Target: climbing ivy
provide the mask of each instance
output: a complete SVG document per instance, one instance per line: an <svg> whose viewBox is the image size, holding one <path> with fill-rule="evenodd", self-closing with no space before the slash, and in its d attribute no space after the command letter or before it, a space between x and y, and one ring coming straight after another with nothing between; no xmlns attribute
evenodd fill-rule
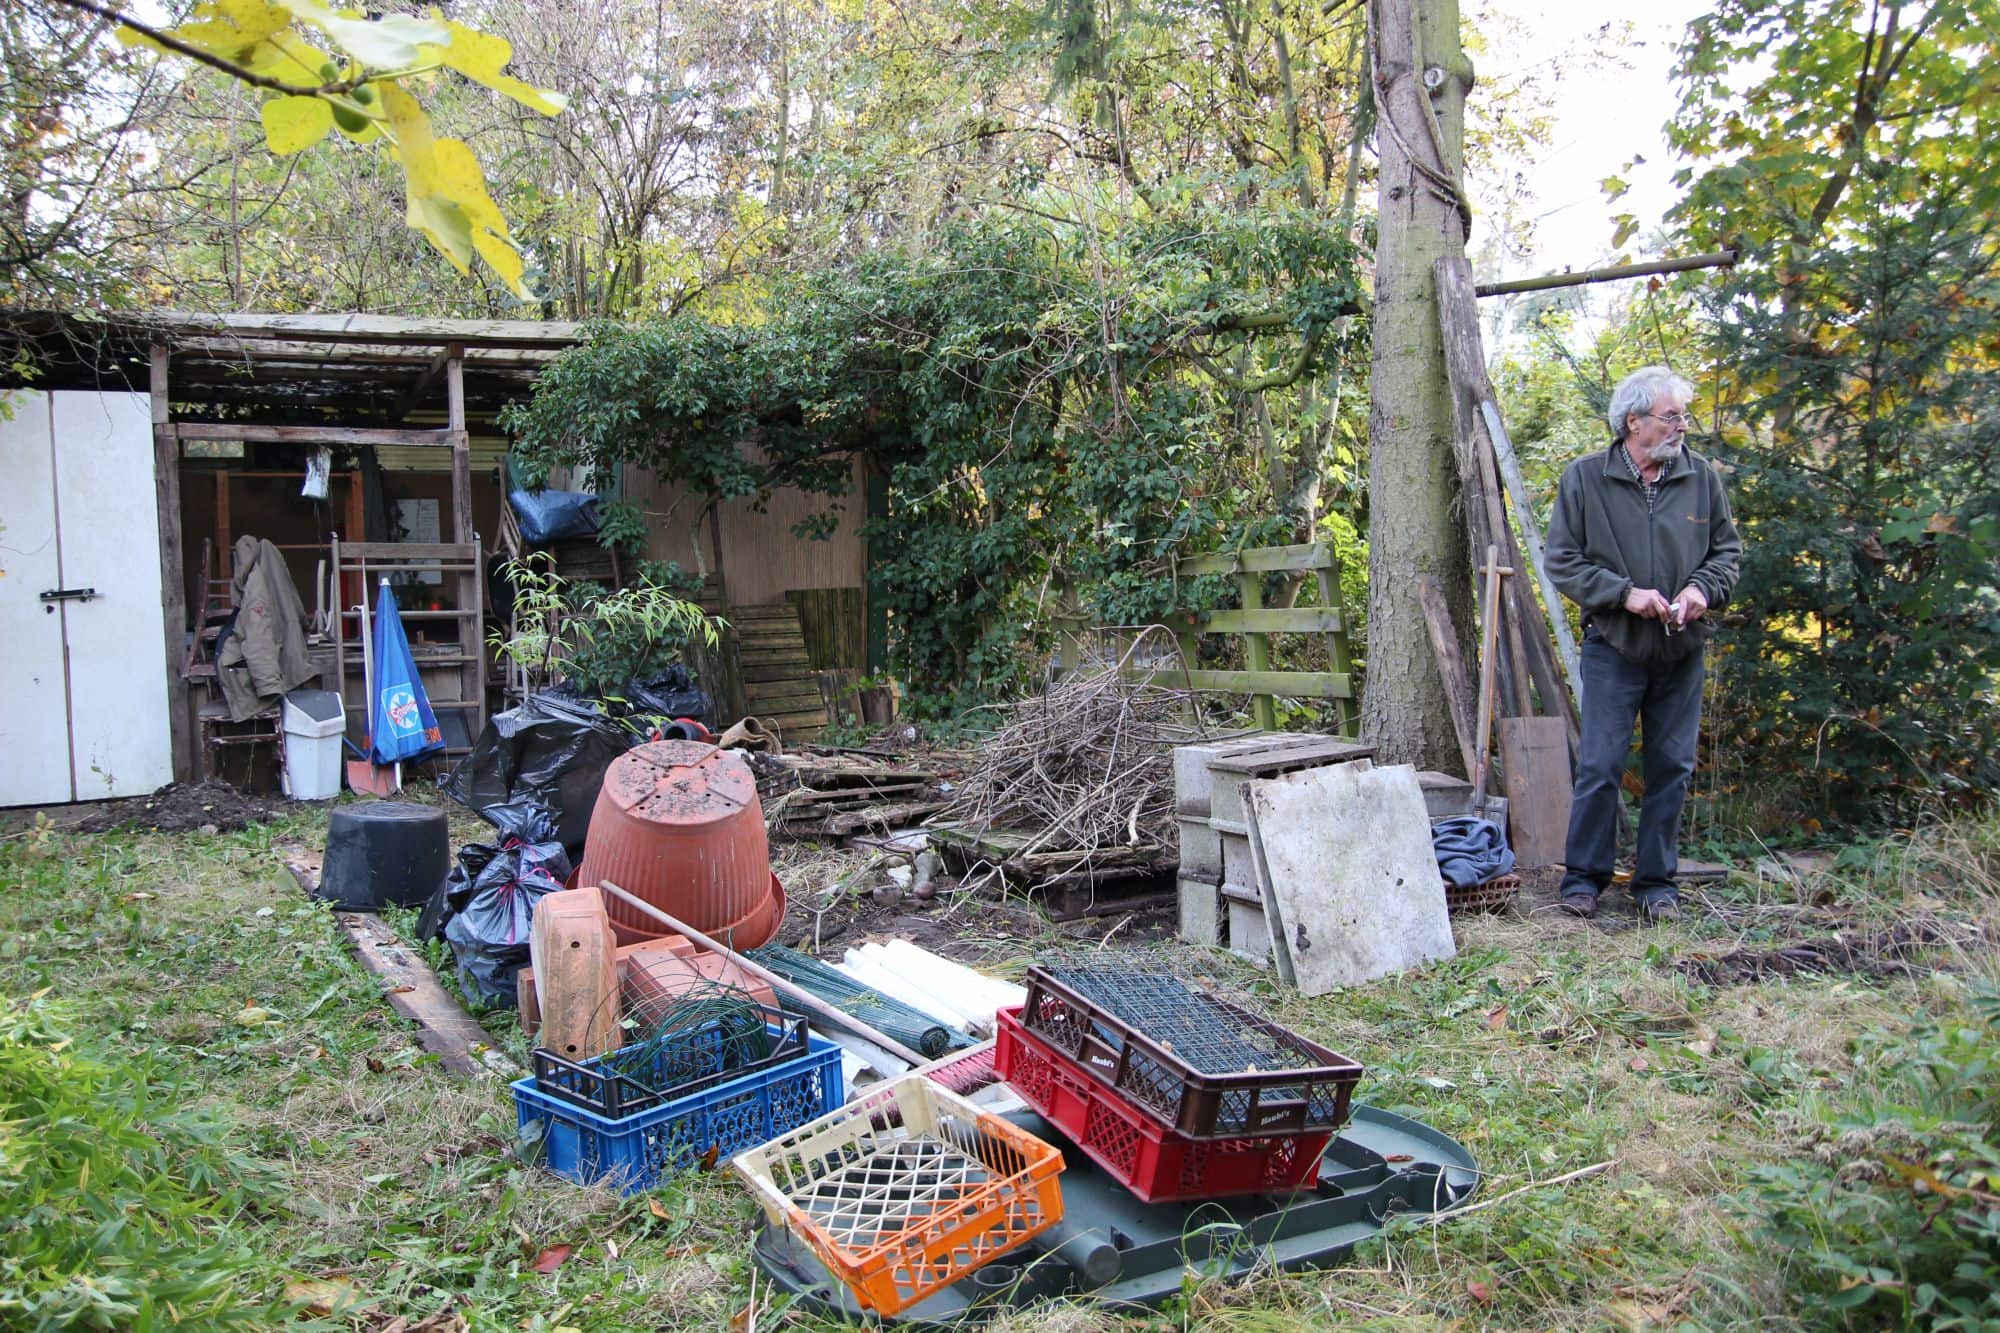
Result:
<svg viewBox="0 0 2000 1333"><path fill-rule="evenodd" d="M534 397L508 413L530 486L557 464L581 465L604 477L621 461L720 499L756 499L787 485L850 505L854 454L888 480L889 510L871 519L872 595L893 614L892 663L920 710L945 711L983 701L1019 678L1053 599L1074 598L1083 612L1107 623L1143 623L1214 604L1217 588L1175 583L1175 556L1284 538L1259 467L1277 434L1254 429L1256 397L1279 419L1296 412L1300 391L1332 375L1327 336L1337 320L1362 309L1352 245L1309 213L1197 213L1112 234L1037 224L959 223L923 251L880 254L779 284L754 318L728 324L689 315L641 326L604 326L540 377Z"/></svg>

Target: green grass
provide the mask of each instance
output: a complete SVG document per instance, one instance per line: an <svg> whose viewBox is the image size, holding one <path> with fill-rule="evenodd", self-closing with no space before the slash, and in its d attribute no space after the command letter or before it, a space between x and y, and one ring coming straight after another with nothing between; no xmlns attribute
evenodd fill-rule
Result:
<svg viewBox="0 0 2000 1333"><path fill-rule="evenodd" d="M1812 1152L1829 1115L1851 1100L1871 1057L1918 1022L1962 1013L1973 980L1996 976L1992 941L2000 930L2000 824L1963 824L1868 849L1804 886L1734 880L1682 925L1649 931L1542 917L1463 920L1458 959L1348 993L1305 1001L1231 960L1167 944L1152 951L1367 1063L1364 1100L1421 1117L1468 1145L1487 1173L1480 1200L1523 1192L1439 1226L1395 1224L1336 1271L1191 1286L1176 1308L1120 1322L1073 1304L1001 1324L1045 1333L1088 1328L1547 1327L1796 1324L1784 1256L1757 1239L1756 1171ZM250 1258L233 1288L247 1306L342 1299L349 1307L317 1323L346 1329L453 1313L475 1329L720 1328L750 1303L750 1202L725 1175L694 1176L633 1200L571 1186L511 1160L514 1118L504 1087L445 1076L345 948L327 911L305 900L280 859L284 844L319 845L324 816L308 814L223 836L27 831L0 839L0 998L13 1002L45 989L80 1051L126 1089L139 1070L165 1110L211 1125L224 1166L180 1180L187 1255L237 1247ZM1939 969L1882 981L1840 975L1708 988L1683 978L1674 962L1848 930L1865 932L1918 915L1940 923ZM535 1257L560 1244L574 1251L552 1274L534 1272ZM1617 1165L1563 1185L1534 1185L1607 1160ZM518 1051L512 1019L493 1015L494 1036ZM760 1283L760 1328L777 1322Z"/></svg>

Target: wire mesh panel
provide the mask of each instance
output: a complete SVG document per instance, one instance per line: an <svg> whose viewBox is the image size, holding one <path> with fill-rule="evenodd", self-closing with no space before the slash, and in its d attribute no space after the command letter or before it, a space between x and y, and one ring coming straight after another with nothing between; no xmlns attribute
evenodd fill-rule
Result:
<svg viewBox="0 0 2000 1333"><path fill-rule="evenodd" d="M1083 1069L1127 1094L1131 1102L1172 1129L1196 1138L1337 1129L1346 1120L1352 1091L1362 1072L1360 1064L1171 976L1096 962L1065 962L1030 968L1021 1025L1075 1060Z"/></svg>
<svg viewBox="0 0 2000 1333"><path fill-rule="evenodd" d="M736 1158L732 1166L747 1181L773 1225L785 1226L812 1248L864 1308L893 1315L1059 1222L1063 1209L1057 1175L1062 1169L1061 1152L1008 1122L980 1110L922 1077L910 1076L888 1084L854 1104Z"/></svg>

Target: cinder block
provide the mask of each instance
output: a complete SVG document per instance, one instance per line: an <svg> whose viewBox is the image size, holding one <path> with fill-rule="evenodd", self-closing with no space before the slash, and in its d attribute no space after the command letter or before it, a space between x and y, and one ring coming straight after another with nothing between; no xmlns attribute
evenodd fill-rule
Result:
<svg viewBox="0 0 2000 1333"><path fill-rule="evenodd" d="M1177 812L1186 817L1205 818L1210 812L1210 793L1209 764L1213 759L1242 750L1258 748L1271 742L1273 738L1269 732L1238 733L1174 747L1173 755Z"/></svg>
<svg viewBox="0 0 2000 1333"><path fill-rule="evenodd" d="M1271 942L1263 909L1260 903L1247 903L1236 897L1225 898L1228 916L1228 948L1230 952L1260 966L1270 965L1271 960Z"/></svg>
<svg viewBox="0 0 2000 1333"><path fill-rule="evenodd" d="M1186 942L1218 947L1224 941L1224 927L1222 899L1218 885L1183 875L1179 881L1179 936Z"/></svg>
<svg viewBox="0 0 2000 1333"><path fill-rule="evenodd" d="M1222 855L1222 882L1238 885L1251 886L1254 891L1260 882L1255 872L1252 849L1247 835L1221 831L1220 836Z"/></svg>
<svg viewBox="0 0 2000 1333"><path fill-rule="evenodd" d="M1417 777L1429 817L1434 820L1456 817L1470 813L1474 785L1468 780L1437 771L1418 771Z"/></svg>
<svg viewBox="0 0 2000 1333"><path fill-rule="evenodd" d="M1218 884L1223 878L1223 857L1222 834L1215 830L1204 820L1183 816L1179 821L1180 874Z"/></svg>
<svg viewBox="0 0 2000 1333"><path fill-rule="evenodd" d="M1278 744L1218 756L1209 763L1210 783L1209 817L1213 821L1243 823L1246 819L1244 791L1248 781L1278 778L1288 774L1373 757L1376 749L1339 738L1302 734Z"/></svg>

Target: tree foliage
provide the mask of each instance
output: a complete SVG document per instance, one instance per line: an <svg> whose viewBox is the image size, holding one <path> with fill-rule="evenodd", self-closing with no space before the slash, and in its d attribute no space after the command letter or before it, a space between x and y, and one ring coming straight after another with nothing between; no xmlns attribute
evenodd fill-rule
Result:
<svg viewBox="0 0 2000 1333"><path fill-rule="evenodd" d="M1694 26L1681 60L1688 96L1672 133L1699 165L1676 221L1694 244L1723 240L1745 246L1749 259L1714 290L1714 352L1722 379L1722 454L1730 463L1748 548L1726 668L1737 687L1719 724L1762 781L1789 777L1817 812L1853 819L1889 818L1926 797L1961 798L2000 789L1995 673L2000 671L2000 602L1994 593L2000 534L2000 169L1984 146L2000 128L2000 97L1994 96L2000 6L1988 1L1922 4L1811 0L1775 5L1733 0Z"/></svg>

